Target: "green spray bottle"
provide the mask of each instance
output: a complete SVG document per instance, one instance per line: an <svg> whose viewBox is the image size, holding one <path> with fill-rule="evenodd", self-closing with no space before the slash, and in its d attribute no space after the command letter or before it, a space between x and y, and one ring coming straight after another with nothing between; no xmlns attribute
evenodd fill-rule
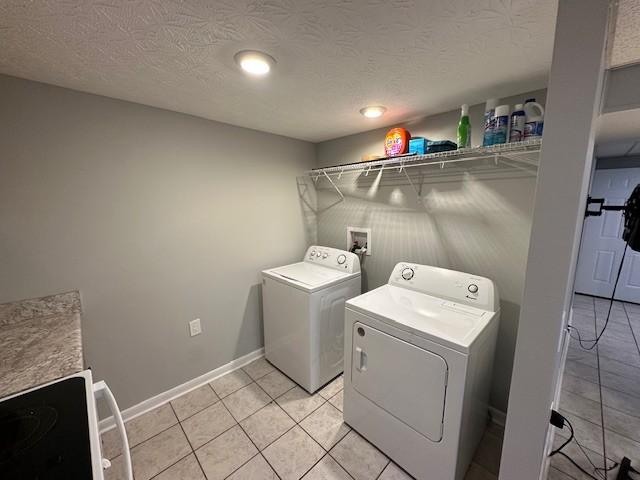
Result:
<svg viewBox="0 0 640 480"><path fill-rule="evenodd" d="M461 107L461 115L457 131L457 139L458 149L465 148L469 148L471 145L471 127L468 112L469 108L467 104L463 104Z"/></svg>

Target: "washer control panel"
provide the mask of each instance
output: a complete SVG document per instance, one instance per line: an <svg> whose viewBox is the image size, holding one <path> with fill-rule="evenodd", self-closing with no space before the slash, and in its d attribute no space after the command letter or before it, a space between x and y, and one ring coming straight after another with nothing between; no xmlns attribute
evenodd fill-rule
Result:
<svg viewBox="0 0 640 480"><path fill-rule="evenodd" d="M360 263L358 255L347 251L327 247L317 246L312 246L307 249L304 261L316 264L342 271L346 273L355 273L360 272Z"/></svg>
<svg viewBox="0 0 640 480"><path fill-rule="evenodd" d="M389 284L410 289L433 296L450 300L464 304L476 306L485 310L496 311L499 307L497 290L493 282L487 278L456 271L444 269L437 267L401 262L396 265L389 279Z"/></svg>

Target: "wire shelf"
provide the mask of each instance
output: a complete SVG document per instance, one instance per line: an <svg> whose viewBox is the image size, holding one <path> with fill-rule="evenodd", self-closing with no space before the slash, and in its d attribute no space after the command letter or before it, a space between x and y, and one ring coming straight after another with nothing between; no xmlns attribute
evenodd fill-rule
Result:
<svg viewBox="0 0 640 480"><path fill-rule="evenodd" d="M433 166L439 166L443 168L447 165L459 163L458 167L462 167L462 163L476 160L493 159L496 163L501 159L513 162L522 163L529 167L537 169L540 151L542 143L541 139L534 139L521 142L508 143L486 147L469 148L422 155L411 155L357 162L313 169L304 173L316 179L323 176L340 175L345 172L362 171L367 171L378 168L386 169L397 168L401 171L406 168Z"/></svg>

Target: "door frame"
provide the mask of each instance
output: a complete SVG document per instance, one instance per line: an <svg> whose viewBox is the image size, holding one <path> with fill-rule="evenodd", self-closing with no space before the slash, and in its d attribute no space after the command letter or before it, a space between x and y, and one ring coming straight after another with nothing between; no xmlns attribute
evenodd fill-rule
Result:
<svg viewBox="0 0 640 480"><path fill-rule="evenodd" d="M578 250L593 162L595 120L602 102L606 51L612 4L607 0L559 0L552 65L550 73L544 137L541 155L525 284L518 331L499 480L539 480L546 477L547 457L551 432L549 426L550 411L555 405L555 395L561 374L563 336L569 319Z"/></svg>

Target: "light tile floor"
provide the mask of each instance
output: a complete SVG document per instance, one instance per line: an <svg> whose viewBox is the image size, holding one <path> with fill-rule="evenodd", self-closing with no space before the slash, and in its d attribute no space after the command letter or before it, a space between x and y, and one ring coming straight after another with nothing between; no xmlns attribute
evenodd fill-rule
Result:
<svg viewBox="0 0 640 480"><path fill-rule="evenodd" d="M127 423L127 430L131 448L135 480L223 480L267 480L271 479L294 480L302 478L306 480L403 480L412 478L346 424L342 418L343 377L339 376L314 395L308 394L264 359L259 360L224 376ZM465 480L496 480L502 445L502 429L490 423ZM102 436L104 455L112 460L112 467L107 471L106 480L121 480L123 463L117 433L113 429Z"/></svg>
<svg viewBox="0 0 640 480"><path fill-rule="evenodd" d="M582 349L576 339L572 337L564 370L560 406L560 411L572 424L584 452L574 443L563 450L589 473L594 474L594 467L590 465L586 455L598 466L603 466L603 448L597 366L600 361L603 390L603 410L606 433L605 438L607 458L618 462L625 455L631 459L634 465L640 464L640 351L635 341L640 339L640 305L618 302L614 302L610 322L597 347L589 351ZM593 339L603 328L609 304L607 300L581 295L574 295L572 325L579 330L582 339ZM549 479L589 479L562 456L557 455L552 458ZM556 435L555 443L558 447L567 437L567 430L562 430ZM616 478L617 468L608 473L608 479ZM605 477L595 473L600 479Z"/></svg>

